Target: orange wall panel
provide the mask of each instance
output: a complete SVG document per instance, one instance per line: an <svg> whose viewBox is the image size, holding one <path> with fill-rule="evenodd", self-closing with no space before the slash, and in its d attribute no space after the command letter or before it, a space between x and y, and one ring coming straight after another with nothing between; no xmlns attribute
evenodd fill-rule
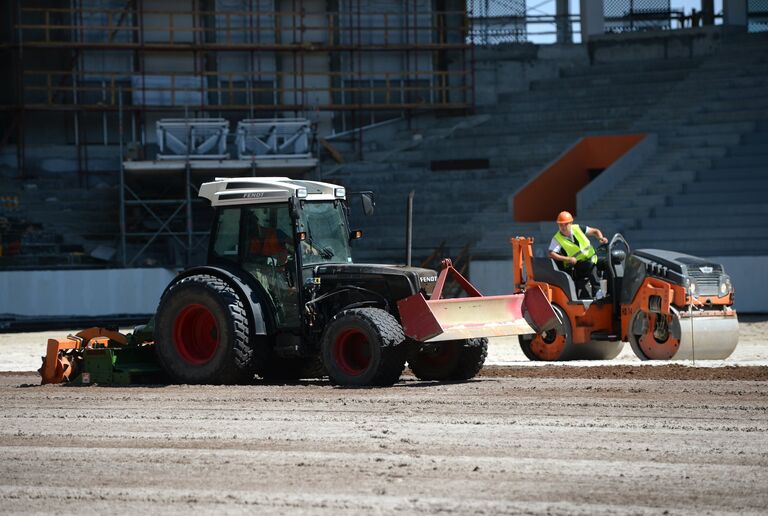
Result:
<svg viewBox="0 0 768 516"><path fill-rule="evenodd" d="M514 195L514 220L520 222L529 222L553 220L561 210L567 210L576 215L576 193L590 182L589 171L595 169L606 169L646 136L644 134L625 135L590 136L581 139L556 161L551 164L535 178Z"/></svg>

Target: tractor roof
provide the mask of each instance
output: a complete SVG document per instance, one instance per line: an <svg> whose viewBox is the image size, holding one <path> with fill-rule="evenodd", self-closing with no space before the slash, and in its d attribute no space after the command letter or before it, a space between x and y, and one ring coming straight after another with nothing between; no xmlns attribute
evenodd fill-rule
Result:
<svg viewBox="0 0 768 516"><path fill-rule="evenodd" d="M344 187L329 183L292 179L284 177L241 177L237 178L218 178L214 181L202 184L198 196L208 199L212 206L218 206L263 203L287 202L290 197L296 197L313 201L344 199L346 195Z"/></svg>

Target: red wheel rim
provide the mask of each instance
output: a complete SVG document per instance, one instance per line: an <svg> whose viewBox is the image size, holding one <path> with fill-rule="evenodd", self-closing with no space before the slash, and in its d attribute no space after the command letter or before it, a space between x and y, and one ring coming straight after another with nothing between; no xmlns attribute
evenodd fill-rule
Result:
<svg viewBox="0 0 768 516"><path fill-rule="evenodd" d="M649 321L647 325L647 329L645 333L637 338L639 346L645 356L651 360L670 360L677 352L680 345L680 341L672 336L671 331L669 332L665 341L661 342L654 336L654 321ZM667 325L671 327L673 320L673 315L667 316ZM657 317L663 317L660 313Z"/></svg>
<svg viewBox="0 0 768 516"><path fill-rule="evenodd" d="M339 334L335 342L333 350L334 359L339 368L346 374L354 376L360 375L366 371L370 365L371 361L371 350L369 341L367 337L362 331L355 329L348 329Z"/></svg>
<svg viewBox="0 0 768 516"><path fill-rule="evenodd" d="M550 330L543 335L538 333L533 339L530 346L531 351L535 356L544 361L553 361L558 359L561 355L564 349L566 342L566 335L560 334L555 330Z"/></svg>
<svg viewBox="0 0 768 516"><path fill-rule="evenodd" d="M219 346L219 333L214 316L206 307L200 304L192 304L185 307L176 317L174 325L174 344L179 354L186 362L196 365L204 364L211 360Z"/></svg>

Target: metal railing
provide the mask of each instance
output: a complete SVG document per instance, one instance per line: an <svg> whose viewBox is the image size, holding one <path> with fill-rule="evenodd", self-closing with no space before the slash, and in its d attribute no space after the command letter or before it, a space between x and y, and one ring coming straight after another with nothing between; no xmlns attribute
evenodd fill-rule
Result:
<svg viewBox="0 0 768 516"><path fill-rule="evenodd" d="M358 110L460 107L471 89L471 70L443 71L378 72L369 75L356 72L266 72L262 73L210 71L196 74L189 72L140 73L119 71L77 72L65 70L24 70L24 109L41 110L56 108L107 111L118 109L120 91L124 94L124 109L166 110L172 106L191 106L203 110L240 110L244 109L271 110L288 107L324 110ZM325 95L327 102L315 103L310 99Z"/></svg>
<svg viewBox="0 0 768 516"><path fill-rule="evenodd" d="M764 32L768 31L768 0L748 0L748 31L753 33L756 32Z"/></svg>
<svg viewBox="0 0 768 516"><path fill-rule="evenodd" d="M15 29L26 46L66 46L126 48L145 47L187 47L193 44L205 44L212 47L221 46L231 50L244 49L286 49L319 50L344 47L386 49L429 46L435 48L465 47L465 11L373 12L355 9L339 12L308 13L304 11L209 11L200 10L180 12L146 9L41 8L36 7L21 7Z"/></svg>

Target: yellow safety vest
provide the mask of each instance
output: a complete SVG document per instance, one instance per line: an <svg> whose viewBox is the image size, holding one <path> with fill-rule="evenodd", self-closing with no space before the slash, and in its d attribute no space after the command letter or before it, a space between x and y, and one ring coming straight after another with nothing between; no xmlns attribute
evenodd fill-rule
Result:
<svg viewBox="0 0 768 516"><path fill-rule="evenodd" d="M577 261L583 261L591 259L593 263L597 263L597 258L596 253L588 238L578 225L574 224L571 227L572 234L575 238L575 242L567 238L559 231L555 234L554 238L560 245L568 257L576 257Z"/></svg>

